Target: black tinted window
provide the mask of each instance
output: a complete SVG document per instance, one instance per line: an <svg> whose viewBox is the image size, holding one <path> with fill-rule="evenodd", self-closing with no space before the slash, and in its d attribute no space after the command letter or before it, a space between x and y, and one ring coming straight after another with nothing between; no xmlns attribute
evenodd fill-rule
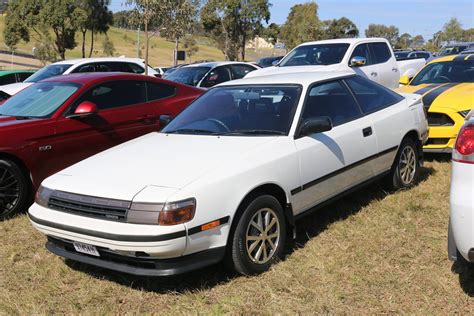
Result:
<svg viewBox="0 0 474 316"><path fill-rule="evenodd" d="M0 85L4 85L11 84L16 82L16 79L15 74L9 74L0 77Z"/></svg>
<svg viewBox="0 0 474 316"><path fill-rule="evenodd" d="M303 120L315 117L326 116L330 117L334 126L353 120L361 116L360 111L353 97L344 85L339 81L334 81L315 85L310 89L304 109L302 117Z"/></svg>
<svg viewBox="0 0 474 316"><path fill-rule="evenodd" d="M145 82L141 81L116 81L112 82L108 82L97 86L88 91L84 96L82 96L77 104L83 101L91 101L97 105L98 109L102 110L136 104L145 102Z"/></svg>
<svg viewBox="0 0 474 316"><path fill-rule="evenodd" d="M383 63L389 60L391 56L391 53L386 43L373 43L369 44L371 47L374 59L373 63Z"/></svg>
<svg viewBox="0 0 474 316"><path fill-rule="evenodd" d="M20 82L22 82L32 75L32 73L26 72L22 73L19 73L17 74Z"/></svg>
<svg viewBox="0 0 474 316"><path fill-rule="evenodd" d="M359 44L354 50L352 54L350 59L354 58L355 57L362 57L366 59L366 65L368 65L371 63L370 60L370 55L369 50L367 44Z"/></svg>
<svg viewBox="0 0 474 316"><path fill-rule="evenodd" d="M218 67L214 69L206 76L206 77L200 86L204 87L211 87L220 83L226 82L231 80L229 68L227 67Z"/></svg>
<svg viewBox="0 0 474 316"><path fill-rule="evenodd" d="M358 102L364 113L371 113L389 106L399 102L403 99L403 97L392 91L370 80L357 76L345 80L352 90L355 95Z"/></svg>
<svg viewBox="0 0 474 316"><path fill-rule="evenodd" d="M100 72L115 72L136 73L143 73L145 69L140 66L133 63L125 62L102 62L97 64L97 71Z"/></svg>
<svg viewBox="0 0 474 316"><path fill-rule="evenodd" d="M236 79L240 79L244 77L250 72L251 72L257 69L247 65L231 65L231 68L233 72L233 78Z"/></svg>
<svg viewBox="0 0 474 316"><path fill-rule="evenodd" d="M91 64L86 64L78 66L78 67L71 71L71 73L84 73L95 72L95 68L94 64L90 63Z"/></svg>
<svg viewBox="0 0 474 316"><path fill-rule="evenodd" d="M147 86L148 100L149 101L157 100L167 98L175 95L176 92L176 88L174 87L163 84L153 83L147 82Z"/></svg>

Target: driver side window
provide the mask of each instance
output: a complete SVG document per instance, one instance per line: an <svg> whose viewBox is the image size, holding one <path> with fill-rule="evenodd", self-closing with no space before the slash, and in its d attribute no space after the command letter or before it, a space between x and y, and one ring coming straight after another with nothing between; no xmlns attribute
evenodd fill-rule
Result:
<svg viewBox="0 0 474 316"><path fill-rule="evenodd" d="M359 44L354 50L349 60L349 64L351 59L355 57L362 57L366 59L366 66L371 64L370 54L369 52L368 45L366 44Z"/></svg>
<svg viewBox="0 0 474 316"><path fill-rule="evenodd" d="M221 66L223 67L218 67L214 69L206 76L201 85L201 87L211 87L220 83L226 82L231 80L230 72L228 68L229 67Z"/></svg>

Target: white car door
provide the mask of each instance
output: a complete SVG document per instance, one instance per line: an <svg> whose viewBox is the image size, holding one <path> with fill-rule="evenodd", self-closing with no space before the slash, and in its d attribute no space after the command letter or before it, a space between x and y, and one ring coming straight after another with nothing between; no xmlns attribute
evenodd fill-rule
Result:
<svg viewBox="0 0 474 316"><path fill-rule="evenodd" d="M301 122L316 117L326 116L330 117L333 123L333 127L330 131L302 137L296 137L295 144L299 159L301 178L301 186L292 190L292 204L295 215L305 211L313 206L338 194L351 187L368 179L373 176L373 169L370 157L376 153L377 145L371 121L363 116L360 109L349 90L341 80L337 80L314 85L309 90L301 116Z"/></svg>
<svg viewBox="0 0 474 316"><path fill-rule="evenodd" d="M400 75L397 62L386 42L378 42L376 43L370 43L368 44L371 51L372 63L379 69L377 70L378 76L378 80L377 82L388 88L393 89L397 88L399 84Z"/></svg>
<svg viewBox="0 0 474 316"><path fill-rule="evenodd" d="M349 64L355 73L361 76L377 82L379 81L379 67L373 64L371 55L367 44L363 43L356 46L353 51L349 60ZM351 66L350 64L353 57L363 57L366 61L366 65L356 66Z"/></svg>
<svg viewBox="0 0 474 316"><path fill-rule="evenodd" d="M357 77L346 78L345 81L354 94L361 109L366 116L372 123L377 141L378 151L377 158L373 160L373 165L375 174L380 174L390 169L392 165L400 143L406 131L404 127L409 125L413 121L413 117L407 107L406 101L403 97L392 91L363 78Z"/></svg>

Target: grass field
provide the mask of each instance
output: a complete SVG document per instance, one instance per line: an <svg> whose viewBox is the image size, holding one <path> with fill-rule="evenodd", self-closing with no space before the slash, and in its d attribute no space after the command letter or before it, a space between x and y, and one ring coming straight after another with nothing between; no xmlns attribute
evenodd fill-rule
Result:
<svg viewBox="0 0 474 316"><path fill-rule="evenodd" d="M452 264L447 258L446 246L449 205L450 162L446 160L425 162L422 182L412 189L388 195L376 184L353 194L307 217L298 223L298 235L294 249L289 250L285 260L275 265L269 272L253 277L235 276L219 265L181 276L165 278L137 278L113 272L93 268L63 260L47 252L44 247L45 238L31 227L25 214L0 224L0 314L23 314L82 313L86 314L152 312L163 314L190 313L229 313L287 314L291 313L380 314L406 313L411 314L474 314L474 269L464 264Z"/></svg>
<svg viewBox="0 0 474 316"><path fill-rule="evenodd" d="M115 56L137 57L137 48L138 36L137 32L113 27L108 31L108 38L113 42L115 50ZM155 67L172 65L173 53L175 46L174 42L168 41L166 39L158 37L152 37L150 41L149 64ZM215 45L211 39L197 36L195 37L199 47L199 51L192 57L191 61L204 60L215 60L217 61L224 60L224 55ZM82 58L81 46L82 44L82 34L78 33L76 36L77 48L66 52L66 59L77 58ZM268 49L264 49L257 52L254 50L247 50L247 60L254 61L261 57L273 55L273 51ZM104 56L102 45L105 35L100 34L96 35L93 53L93 57ZM29 43L19 42L17 50L22 52L31 53L33 48L37 43L32 39ZM4 23L5 17L0 15L0 38L1 40L0 49L8 49L4 43L3 37ZM145 51L145 38L143 32L140 33L140 47L143 59ZM90 46L90 33L87 33L86 53L88 57ZM0 64L5 69L10 69L8 64ZM282 50L274 53L283 54ZM14 67L18 69L23 67Z"/></svg>

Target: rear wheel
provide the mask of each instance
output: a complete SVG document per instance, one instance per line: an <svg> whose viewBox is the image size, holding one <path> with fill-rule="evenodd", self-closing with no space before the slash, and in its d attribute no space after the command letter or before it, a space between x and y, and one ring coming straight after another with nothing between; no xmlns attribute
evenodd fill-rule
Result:
<svg viewBox="0 0 474 316"><path fill-rule="evenodd" d="M268 195L264 195L258 197L247 206L239 220L231 238L229 255L228 261L237 272L248 275L260 273L266 271L277 260L281 257L284 248L286 233L286 222L283 213L283 209L280 203L275 197Z"/></svg>
<svg viewBox="0 0 474 316"><path fill-rule="evenodd" d="M0 219L2 220L7 218L26 208L28 203L30 188L29 183L21 169L12 161L0 159Z"/></svg>
<svg viewBox="0 0 474 316"><path fill-rule="evenodd" d="M418 150L416 145L414 141L410 138L405 138L402 143L398 152L393 166L390 173L387 177L385 182L388 189L393 190L408 188L414 185L418 179L419 171L419 163Z"/></svg>

